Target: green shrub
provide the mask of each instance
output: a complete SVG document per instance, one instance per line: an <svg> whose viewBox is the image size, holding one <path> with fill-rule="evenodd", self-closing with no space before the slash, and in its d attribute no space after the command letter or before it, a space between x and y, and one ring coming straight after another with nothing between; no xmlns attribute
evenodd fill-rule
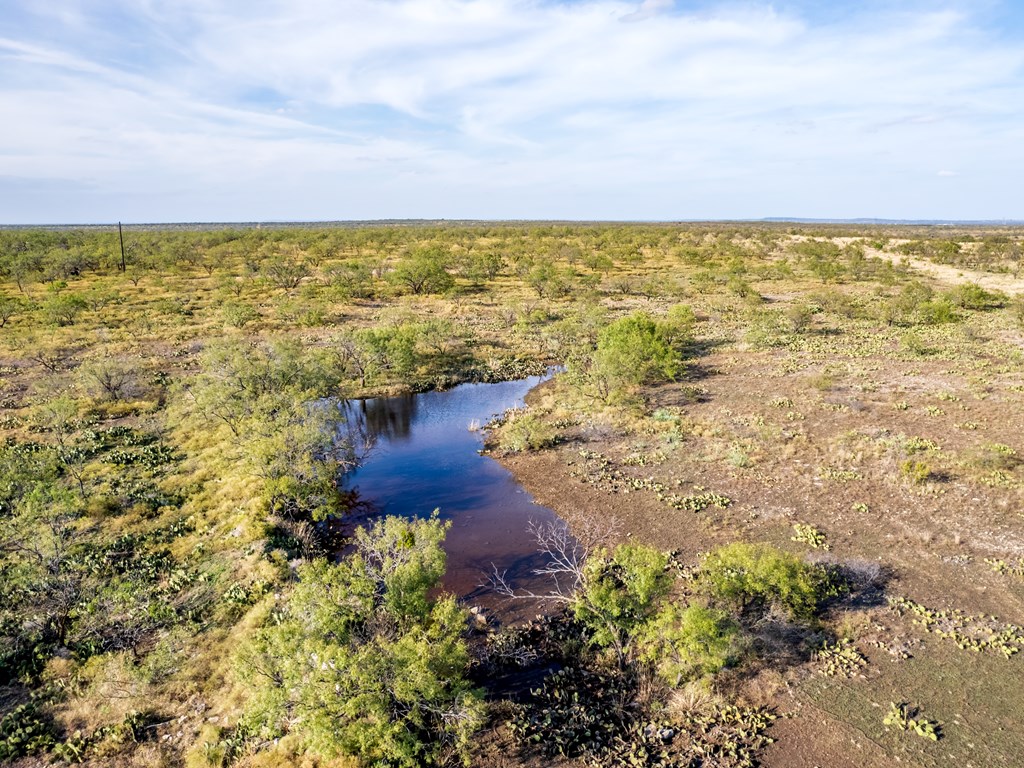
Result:
<svg viewBox="0 0 1024 768"><path fill-rule="evenodd" d="M571 605L576 618L590 629L593 643L599 647L613 647L621 665L625 663L633 634L657 613L661 601L667 596L671 581L666 570L667 558L664 554L650 547L634 544L621 544L611 551L601 549L591 554L583 565L581 582Z"/></svg>
<svg viewBox="0 0 1024 768"><path fill-rule="evenodd" d="M60 326L69 326L74 324L79 316L88 306L88 302L80 295L76 293L63 293L57 292L48 297L42 304L42 309L45 316L50 323Z"/></svg>
<svg viewBox="0 0 1024 768"><path fill-rule="evenodd" d="M900 474L906 479L913 484L920 484L925 482L931 475L931 467L925 462L912 459L906 459L900 463L899 468Z"/></svg>
<svg viewBox="0 0 1024 768"><path fill-rule="evenodd" d="M644 626L638 637L640 658L654 665L659 676L668 684L677 686L686 681L715 674L737 658L740 647L740 627L723 611L696 605L686 607L673 603L664 607L654 619Z"/></svg>
<svg viewBox="0 0 1024 768"><path fill-rule="evenodd" d="M231 301L224 304L221 312L224 323L230 326L241 329L250 323L259 319L260 315L258 311L248 304L240 301Z"/></svg>
<svg viewBox="0 0 1024 768"><path fill-rule="evenodd" d="M447 270L448 256L441 248L425 248L414 251L400 260L393 271L387 274L387 280L404 291L413 294L443 293L454 285L455 279Z"/></svg>
<svg viewBox="0 0 1024 768"><path fill-rule="evenodd" d="M1016 451L1008 445L997 443L992 443L981 446L974 463L980 468L986 470L1012 470L1020 464L1021 460Z"/></svg>
<svg viewBox="0 0 1024 768"><path fill-rule="evenodd" d="M528 411L519 411L510 415L500 429L499 446L502 451L516 453L532 450L539 450L553 445L556 438L556 431L552 426L536 415Z"/></svg>
<svg viewBox="0 0 1024 768"><path fill-rule="evenodd" d="M253 691L241 729L260 739L274 739L289 731L302 735L312 753L330 758L342 755L356 756L366 765L414 767L429 764L445 764L466 757L471 735L481 722L483 705L465 677L470 658L463 638L467 616L452 597L435 595L445 570L445 556L441 546L447 527L435 517L424 521L387 518L356 534L354 553L338 564L322 559L300 568L298 585L282 612L276 613L239 656L239 672Z"/></svg>
<svg viewBox="0 0 1024 768"><path fill-rule="evenodd" d="M809 329L813 321L815 311L813 306L803 304L794 304L786 308L785 315L792 331L796 333L801 333Z"/></svg>
<svg viewBox="0 0 1024 768"><path fill-rule="evenodd" d="M706 557L699 575L703 590L714 598L744 609L751 605L776 606L785 610L792 618L805 620L813 617L822 601L838 593L839 589L832 574L822 567L806 563L794 555L765 544L749 544L737 542L717 549Z"/></svg>
<svg viewBox="0 0 1024 768"><path fill-rule="evenodd" d="M603 380L609 390L634 385L650 384L676 379L684 370L682 347L689 337L692 315L687 315L684 310L677 309L665 320L656 320L644 313L639 313L616 320L600 331L593 359L593 373Z"/></svg>
<svg viewBox="0 0 1024 768"><path fill-rule="evenodd" d="M995 309L1005 306L1007 302L1007 296L999 292L988 291L975 283L966 283L956 287L945 293L945 298L956 306L964 309L979 310Z"/></svg>
<svg viewBox="0 0 1024 768"><path fill-rule="evenodd" d="M952 303L945 296L922 302L916 308L917 319L921 324L930 325L937 325L955 322L960 319Z"/></svg>

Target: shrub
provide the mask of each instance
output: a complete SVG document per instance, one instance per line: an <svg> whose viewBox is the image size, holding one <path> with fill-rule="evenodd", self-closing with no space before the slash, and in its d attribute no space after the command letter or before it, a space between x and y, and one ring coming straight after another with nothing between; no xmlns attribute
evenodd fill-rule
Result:
<svg viewBox="0 0 1024 768"><path fill-rule="evenodd" d="M919 303L916 313L919 322L926 325L938 325L956 322L959 318L952 303L945 296Z"/></svg>
<svg viewBox="0 0 1024 768"><path fill-rule="evenodd" d="M499 445L502 451L513 453L524 452L530 450L539 450L553 445L556 438L556 433L553 427L533 413L520 411L510 415L501 429L499 439Z"/></svg>
<svg viewBox="0 0 1024 768"><path fill-rule="evenodd" d="M50 323L60 326L69 326L74 324L81 313L88 305L87 301L80 295L76 293L55 293L44 301L42 307L44 314Z"/></svg>
<svg viewBox="0 0 1024 768"><path fill-rule="evenodd" d="M388 274L387 278L389 282L413 294L442 293L454 285L454 279L446 268L448 259L440 249L422 249L411 254L400 260L393 271Z"/></svg>
<svg viewBox="0 0 1024 768"><path fill-rule="evenodd" d="M222 316L225 323L230 326L240 329L260 318L259 312L250 305L240 301L225 302L222 308Z"/></svg>
<svg viewBox="0 0 1024 768"><path fill-rule="evenodd" d="M546 260L538 263L527 273L526 280L541 298L558 298L570 295L574 288L572 270L559 269L553 262Z"/></svg>
<svg viewBox="0 0 1024 768"><path fill-rule="evenodd" d="M632 544L621 544L611 551L602 549L590 554L583 566L581 583L572 603L574 616L590 629L594 646L615 648L621 666L625 663L632 635L655 615L661 602L667 595L671 582L666 571L667 557L662 553L647 546Z"/></svg>
<svg viewBox="0 0 1024 768"><path fill-rule="evenodd" d="M110 357L92 359L80 367L79 372L91 394L99 398L114 401L127 400L137 392L137 378L135 372L135 367L125 360Z"/></svg>
<svg viewBox="0 0 1024 768"><path fill-rule="evenodd" d="M966 283L955 287L945 294L945 298L957 307L974 310L983 310L999 308L1005 306L1008 298L1000 292L991 292L974 283Z"/></svg>
<svg viewBox="0 0 1024 768"><path fill-rule="evenodd" d="M654 665L659 676L668 684L677 686L689 680L715 674L736 659L740 646L739 625L723 611L697 605L686 607L673 603L662 609L655 618L644 627L638 638L641 658Z"/></svg>
<svg viewBox="0 0 1024 768"><path fill-rule="evenodd" d="M241 730L272 740L290 731L303 736L311 752L330 758L342 755L357 756L364 764L410 767L447 763L466 757L470 737L481 721L482 704L465 677L469 659L463 636L467 617L452 596L435 596L446 564L441 544L447 527L435 518L413 521L389 517L357 533L354 553L338 564L321 559L299 569L299 583L282 614L275 614L239 657L239 671L253 692Z"/></svg>
<svg viewBox="0 0 1024 768"><path fill-rule="evenodd" d="M689 336L692 314L688 318L682 310L675 310L668 320L656 320L642 312L619 319L602 329L598 336L597 348L593 358L594 373L604 380L610 391L624 386L648 384L677 379L684 369L682 346Z"/></svg>
<svg viewBox="0 0 1024 768"><path fill-rule="evenodd" d="M801 333L809 329L813 321L814 313L814 307L804 304L795 304L786 308L785 315L789 323L791 330L796 333Z"/></svg>
<svg viewBox="0 0 1024 768"><path fill-rule="evenodd" d="M931 467L925 462L919 461L912 459L906 459L900 463L899 468L901 475L906 479L913 484L920 484L925 482L931 475Z"/></svg>
<svg viewBox="0 0 1024 768"><path fill-rule="evenodd" d="M722 600L743 609L753 605L777 606L785 610L792 618L805 620L813 617L823 600L838 593L838 588L832 575L822 567L806 563L794 555L765 544L749 544L737 542L717 549L706 557L700 573L702 588L715 599Z"/></svg>
<svg viewBox="0 0 1024 768"><path fill-rule="evenodd" d="M3 328L11 318L25 310L27 304L22 298L0 295L0 328Z"/></svg>

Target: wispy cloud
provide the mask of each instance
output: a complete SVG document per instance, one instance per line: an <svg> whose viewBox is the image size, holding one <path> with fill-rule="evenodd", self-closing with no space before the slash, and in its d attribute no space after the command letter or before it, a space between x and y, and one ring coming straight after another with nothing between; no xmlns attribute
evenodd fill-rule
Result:
<svg viewBox="0 0 1024 768"><path fill-rule="evenodd" d="M992 217L1019 216L1011 174L1024 163L1024 38L1010 39L958 5L909 11L900 3L869 13L838 6L826 21L761 3L694 6L670 0L574 0L254 0L242 7L227 0L56 0L43 4L20 0L0 41L0 110L10 118L0 124L0 220L339 218L412 216L678 218L776 215ZM2 178L74 181L60 195L21 195ZM928 185L937 167L971 168L955 187Z"/></svg>
<svg viewBox="0 0 1024 768"><path fill-rule="evenodd" d="M675 3L674 0L643 0L637 9L621 17L619 21L628 22L633 22L642 21L657 15L674 7Z"/></svg>

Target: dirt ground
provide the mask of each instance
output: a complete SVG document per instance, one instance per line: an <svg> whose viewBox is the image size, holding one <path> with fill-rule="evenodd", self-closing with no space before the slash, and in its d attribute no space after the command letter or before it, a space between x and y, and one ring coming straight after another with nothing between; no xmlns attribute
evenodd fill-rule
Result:
<svg viewBox="0 0 1024 768"><path fill-rule="evenodd" d="M954 266L935 263L924 259L914 258L866 247L865 254L870 257L884 259L894 264L906 263L916 271L936 281L952 285L967 282L976 284L987 290L1015 294L1024 293L1024 278L1005 274L966 269Z"/></svg>
<svg viewBox="0 0 1024 768"><path fill-rule="evenodd" d="M985 558L1012 564L1024 555L1024 494L1017 459L1000 462L985 452L997 444L1023 454L1024 388L1019 368L978 351L970 365L947 359L900 360L897 352L853 356L844 341L833 358L730 346L700 359L700 378L648 392L650 412L667 409L681 418L681 437L645 422L633 431L587 419L563 432L561 445L551 450L507 457L503 460L538 503L552 508L570 523L616 520L623 535L678 553L695 564L701 553L732 540L765 541L875 573L887 596L901 596L932 609L998 616L998 621L1024 625L1024 577L996 570ZM992 715L1000 724L983 723L946 707L953 690L967 683L947 680L948 671L981 681L988 675L1024 682L1023 654L1007 659L967 651L924 632L880 601L842 609L830 618L868 660L863 673L851 680L824 677L807 660L776 673L755 675L741 684L739 693L753 703L771 704L783 716L774 727L775 744L763 754L763 765L781 768L969 764L979 741L988 747L985 765L1024 765L1024 742L1019 735L1024 699L1017 684ZM881 724L887 706L910 695L928 716L944 714L945 738L934 744L913 735L895 736ZM729 505L693 511L670 508L646 480L685 496L709 491L729 497ZM809 524L827 536L828 552L793 541L795 523ZM532 394L533 407L559 408L557 387L547 384ZM929 465L926 479L908 478L900 466L908 460ZM1019 335L1004 342L1024 349ZM903 659L903 647L918 648Z"/></svg>

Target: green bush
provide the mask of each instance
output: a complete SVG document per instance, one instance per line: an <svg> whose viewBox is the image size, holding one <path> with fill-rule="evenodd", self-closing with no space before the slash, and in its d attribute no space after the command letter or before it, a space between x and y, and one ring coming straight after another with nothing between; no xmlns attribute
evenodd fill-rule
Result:
<svg viewBox="0 0 1024 768"><path fill-rule="evenodd" d="M740 629L738 624L723 611L697 605L683 606L673 603L664 607L653 620L644 626L638 637L640 658L654 665L659 676L668 684L676 686L690 680L715 674L738 657L740 646Z"/></svg>
<svg viewBox="0 0 1024 768"><path fill-rule="evenodd" d="M672 312L667 320L657 320L644 313L639 313L616 320L600 331L593 359L593 373L604 381L609 390L634 385L642 385L674 380L684 371L683 344L688 341L692 323L692 314L679 309Z"/></svg>
<svg viewBox="0 0 1024 768"><path fill-rule="evenodd" d="M276 739L288 731L301 735L313 753L329 758L341 755L356 756L366 765L401 766L444 765L467 757L470 736L482 721L482 704L465 677L470 658L463 638L467 616L451 596L435 596L446 565L441 545L447 527L435 518L413 521L389 517L357 533L354 553L338 564L321 559L299 569L299 583L282 613L276 613L239 656L239 673L253 690L241 730L261 739Z"/></svg>
<svg viewBox="0 0 1024 768"><path fill-rule="evenodd" d="M442 293L454 285L454 278L447 270L448 257L440 248L428 248L418 250L404 257L399 261L394 270L387 275L388 281L402 290L412 294Z"/></svg>
<svg viewBox="0 0 1024 768"><path fill-rule="evenodd" d="M225 302L222 308L222 313L223 321L228 325L240 329L260 318L259 312L254 308L248 304L240 301Z"/></svg>
<svg viewBox="0 0 1024 768"><path fill-rule="evenodd" d="M787 307L784 313L792 331L796 333L802 333L808 330L812 323L815 312L815 308L809 305L803 304L795 304Z"/></svg>
<svg viewBox="0 0 1024 768"><path fill-rule="evenodd" d="M955 287L945 294L945 298L956 306L964 309L979 310L995 309L1005 306L1007 302L1007 296L999 292L988 291L975 283L966 283Z"/></svg>
<svg viewBox="0 0 1024 768"><path fill-rule="evenodd" d="M621 666L625 663L633 634L655 615L669 590L671 582L666 570L667 558L664 554L650 547L634 544L621 544L611 551L601 549L591 554L583 565L581 582L572 602L573 614L590 630L593 644L599 647L612 647L616 652Z"/></svg>
<svg viewBox="0 0 1024 768"><path fill-rule="evenodd" d="M717 549L706 557L700 573L700 580L703 590L714 598L734 605L742 610L753 605L765 607L776 606L785 610L792 618L804 620L812 618L823 600L838 593L839 589L830 573L822 567L806 563L796 556L766 544L749 544L737 542Z"/></svg>
<svg viewBox="0 0 1024 768"><path fill-rule="evenodd" d="M916 309L917 320L922 324L929 325L938 325L956 322L959 318L952 303L944 296L927 301L921 302Z"/></svg>
<svg viewBox="0 0 1024 768"><path fill-rule="evenodd" d="M913 484L920 484L925 482L931 475L931 467L925 462L912 459L906 459L900 463L899 468L901 475L906 479Z"/></svg>
<svg viewBox="0 0 1024 768"><path fill-rule="evenodd" d="M42 309L45 316L50 323L59 326L69 326L74 324L79 316L89 305L84 297L76 293L69 293L55 292L43 302Z"/></svg>
<svg viewBox="0 0 1024 768"><path fill-rule="evenodd" d="M500 429L499 446L504 452L517 453L532 450L539 450L553 445L556 438L556 431L552 426L533 413L527 412L518 412L511 415Z"/></svg>

